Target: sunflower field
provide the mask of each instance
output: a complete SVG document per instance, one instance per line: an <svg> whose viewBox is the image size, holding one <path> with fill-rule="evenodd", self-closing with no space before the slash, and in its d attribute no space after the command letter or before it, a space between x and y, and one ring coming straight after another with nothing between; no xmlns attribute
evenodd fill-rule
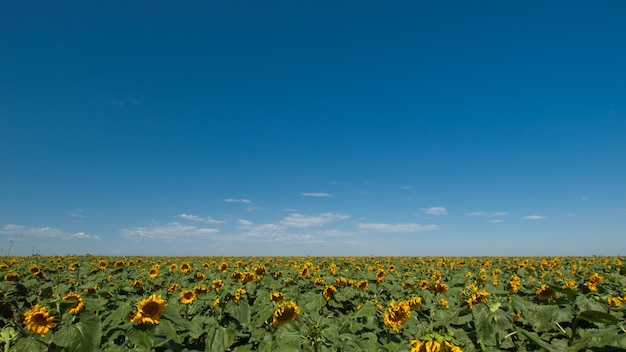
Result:
<svg viewBox="0 0 626 352"><path fill-rule="evenodd" d="M626 351L626 266L622 257L121 257L77 256L48 257L0 257L0 347L7 351L400 351L420 352L497 351Z"/></svg>

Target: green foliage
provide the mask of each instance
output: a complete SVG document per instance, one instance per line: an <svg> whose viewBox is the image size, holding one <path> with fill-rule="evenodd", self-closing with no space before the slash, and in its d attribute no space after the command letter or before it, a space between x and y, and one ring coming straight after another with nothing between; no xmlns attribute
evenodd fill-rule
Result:
<svg viewBox="0 0 626 352"><path fill-rule="evenodd" d="M470 258L396 257L101 257L22 257L0 258L0 347L7 351L257 351L409 351L411 340L447 342L466 351L588 351L626 349L625 313L626 309L626 277L623 257L581 257L537 258L482 257ZM36 334L23 319L36 306L45 308L51 322L43 336ZM280 304L269 299L273 292L281 292L285 302L296 302L299 315L274 322ZM385 319L393 302L411 305L410 314L395 328ZM140 322L141 302L152 295L162 297L166 308L145 308L156 323ZM194 291L193 301L183 303L180 295L183 290ZM78 294L83 304L77 312L77 301L63 299L70 293ZM336 289L330 297L322 294L330 284ZM180 271L184 263L190 265L191 271ZM229 267L225 270L219 269L223 262ZM155 267L156 275L147 275Z"/></svg>

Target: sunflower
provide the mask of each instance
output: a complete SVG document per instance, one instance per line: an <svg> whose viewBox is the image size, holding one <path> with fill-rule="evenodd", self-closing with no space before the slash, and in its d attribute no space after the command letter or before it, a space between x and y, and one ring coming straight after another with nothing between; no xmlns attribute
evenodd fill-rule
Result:
<svg viewBox="0 0 626 352"><path fill-rule="evenodd" d="M239 302L244 294L246 294L246 290L242 288L238 288L235 293L233 300L235 303L239 303Z"/></svg>
<svg viewBox="0 0 626 352"><path fill-rule="evenodd" d="M272 325L275 327L279 327L288 322L295 320L300 313L300 309L293 300L288 302L281 304L274 312L272 316Z"/></svg>
<svg viewBox="0 0 626 352"><path fill-rule="evenodd" d="M148 276L151 278L156 278L158 275L158 269L157 267L153 267L149 269Z"/></svg>
<svg viewBox="0 0 626 352"><path fill-rule="evenodd" d="M243 279L243 273L237 270L236 270L232 272L230 276L232 280L239 281Z"/></svg>
<svg viewBox="0 0 626 352"><path fill-rule="evenodd" d="M604 278L597 273L593 273L584 285L588 287L590 291L597 291L597 286L601 284L602 283Z"/></svg>
<svg viewBox="0 0 626 352"><path fill-rule="evenodd" d="M209 291L210 290L206 287L202 285L197 285L193 287L195 294L204 293L208 293Z"/></svg>
<svg viewBox="0 0 626 352"><path fill-rule="evenodd" d="M45 307L40 307L36 304L33 308L24 314L24 323L27 329L37 334L42 336L48 333L50 329L55 327L54 319L50 316Z"/></svg>
<svg viewBox="0 0 626 352"><path fill-rule="evenodd" d="M174 263L170 265L169 270L171 272L173 272L177 270L178 268L177 264Z"/></svg>
<svg viewBox="0 0 626 352"><path fill-rule="evenodd" d="M432 351L445 352L462 352L462 349L460 347L456 346L445 340L440 342L435 340L426 341L416 340L412 340L409 344L412 348L410 352L428 352Z"/></svg>
<svg viewBox="0 0 626 352"><path fill-rule="evenodd" d="M254 268L254 272L257 277L260 278L267 274L267 270L265 266L263 265L261 265Z"/></svg>
<svg viewBox="0 0 626 352"><path fill-rule="evenodd" d="M325 287L322 293L323 296L327 301L332 299L334 294L337 290L334 286L330 285Z"/></svg>
<svg viewBox="0 0 626 352"><path fill-rule="evenodd" d="M369 281L367 280L361 280L357 282L356 282L354 286L359 290L363 291L367 290L369 283Z"/></svg>
<svg viewBox="0 0 626 352"><path fill-rule="evenodd" d="M183 262L180 267L180 271L183 273L188 273L192 270L190 264L186 262Z"/></svg>
<svg viewBox="0 0 626 352"><path fill-rule="evenodd" d="M38 266L34 265L29 269L29 273L36 276L40 274L41 273L41 269Z"/></svg>
<svg viewBox="0 0 626 352"><path fill-rule="evenodd" d="M148 298L140 301L137 305L138 311L130 322L137 323L145 323L158 324L161 313L163 312L167 305L167 302L160 297L162 296L157 296L154 294Z"/></svg>
<svg viewBox="0 0 626 352"><path fill-rule="evenodd" d="M423 303L422 298L418 296L414 296L406 301L406 302L412 310L420 309L421 308Z"/></svg>
<svg viewBox="0 0 626 352"><path fill-rule="evenodd" d="M197 282L203 281L206 280L206 275L203 273L197 272L194 276L194 281Z"/></svg>
<svg viewBox="0 0 626 352"><path fill-rule="evenodd" d="M379 269L376 274L376 281L378 282L382 282L385 278L386 274L384 270L383 269Z"/></svg>
<svg viewBox="0 0 626 352"><path fill-rule="evenodd" d="M552 289L551 289L548 285L544 284L537 288L536 293L537 297L541 300L546 300L550 298L556 298L557 294L557 292Z"/></svg>
<svg viewBox="0 0 626 352"><path fill-rule="evenodd" d="M100 260L98 263L98 268L101 270L105 269L109 266L108 265L107 261L103 260Z"/></svg>
<svg viewBox="0 0 626 352"><path fill-rule="evenodd" d="M4 281L18 281L22 278L21 275L13 271L9 271L8 273L4 275Z"/></svg>
<svg viewBox="0 0 626 352"><path fill-rule="evenodd" d="M314 281L314 285L317 286L321 286L325 284L325 280L321 278L317 277L316 277Z"/></svg>
<svg viewBox="0 0 626 352"><path fill-rule="evenodd" d="M337 277L339 278L335 278L335 280L334 285L340 287L348 286L349 285L349 281L346 278L342 277Z"/></svg>
<svg viewBox="0 0 626 352"><path fill-rule="evenodd" d="M68 294L62 298L62 301L72 301L75 303L70 307L68 308L67 312L71 314L76 314L84 307L84 303L83 298L78 294L74 293L70 293Z"/></svg>
<svg viewBox="0 0 626 352"><path fill-rule="evenodd" d="M448 308L449 308L449 303L446 298L441 298L440 301L440 303L443 307Z"/></svg>
<svg viewBox="0 0 626 352"><path fill-rule="evenodd" d="M213 281L211 287L215 289L217 291L224 285L223 280L219 279L217 279Z"/></svg>
<svg viewBox="0 0 626 352"><path fill-rule="evenodd" d="M183 290L182 292L181 290L180 297L181 303L186 304L190 304L196 299L196 295L194 291L192 290Z"/></svg>
<svg viewBox="0 0 626 352"><path fill-rule="evenodd" d="M409 305L405 302L401 302L399 303L395 302L391 302L389 307L384 313L384 322L386 326L398 332L400 327L410 318L411 314Z"/></svg>
<svg viewBox="0 0 626 352"><path fill-rule="evenodd" d="M485 304L487 303L487 297L489 294L487 291L483 290L476 290L472 293L471 297L466 300L467 303L470 309L472 309L473 305L482 303Z"/></svg>
<svg viewBox="0 0 626 352"><path fill-rule="evenodd" d="M269 297L271 301L276 303L280 302L284 300L284 295L280 292L272 292Z"/></svg>
<svg viewBox="0 0 626 352"><path fill-rule="evenodd" d="M173 293L178 291L179 289L179 284L177 283L173 283L169 286L168 291L169 292Z"/></svg>
<svg viewBox="0 0 626 352"><path fill-rule="evenodd" d="M221 272L225 272L227 271L229 266L228 263L224 262L222 262L221 265L220 265L218 270Z"/></svg>
<svg viewBox="0 0 626 352"><path fill-rule="evenodd" d="M513 275L509 283L509 289L513 292L515 293L518 292L521 282L520 277L516 275Z"/></svg>
<svg viewBox="0 0 626 352"><path fill-rule="evenodd" d="M431 286L430 289L434 294L445 294L448 290L448 286L444 283L437 282Z"/></svg>
<svg viewBox="0 0 626 352"><path fill-rule="evenodd" d="M255 274L251 272L244 272L243 275L242 280L244 283L248 283L253 282L256 278Z"/></svg>

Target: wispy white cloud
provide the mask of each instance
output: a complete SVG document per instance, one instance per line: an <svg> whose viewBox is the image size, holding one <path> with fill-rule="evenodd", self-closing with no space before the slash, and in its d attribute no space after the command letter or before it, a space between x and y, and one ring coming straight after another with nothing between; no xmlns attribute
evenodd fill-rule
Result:
<svg viewBox="0 0 626 352"><path fill-rule="evenodd" d="M412 190L413 188L413 186L407 185L406 186L402 186L401 188L407 190Z"/></svg>
<svg viewBox="0 0 626 352"><path fill-rule="evenodd" d="M589 199L588 198L586 195L582 195L584 196L581 196L581 200L585 201Z"/></svg>
<svg viewBox="0 0 626 352"><path fill-rule="evenodd" d="M219 232L219 230L214 228L200 227L189 225L184 225L177 222L171 222L164 225L156 224L152 226L142 227L133 227L129 229L121 229L120 234L124 237L131 239L159 239L167 241L171 241L182 238L191 239L197 239L210 237L210 236Z"/></svg>
<svg viewBox="0 0 626 352"><path fill-rule="evenodd" d="M489 217L497 217L504 216L508 214L508 212L497 211L493 212L477 211L475 212L466 213L465 215L470 216Z"/></svg>
<svg viewBox="0 0 626 352"><path fill-rule="evenodd" d="M544 219L548 218L546 216L538 215L529 215L521 218L523 220L535 220Z"/></svg>
<svg viewBox="0 0 626 352"><path fill-rule="evenodd" d="M100 239L100 237L81 232L73 233L50 227L33 227L9 224L0 229L0 235L23 236L29 236L43 238L58 238L66 240L73 239L86 239L84 238Z"/></svg>
<svg viewBox="0 0 626 352"><path fill-rule="evenodd" d="M223 200L226 202L239 202L248 204L252 203L252 201L244 198L237 199L235 198L228 198Z"/></svg>
<svg viewBox="0 0 626 352"><path fill-rule="evenodd" d="M246 213L247 212L250 212L258 210L264 209L263 207L255 206L249 206L245 208Z"/></svg>
<svg viewBox="0 0 626 352"><path fill-rule="evenodd" d="M305 192L300 194L302 194L302 196L313 197L333 197L333 195L328 193L316 192Z"/></svg>
<svg viewBox="0 0 626 352"><path fill-rule="evenodd" d="M500 219L492 219L494 220L490 220L487 222L494 223L499 223L504 221Z"/></svg>
<svg viewBox="0 0 626 352"><path fill-rule="evenodd" d="M413 223L398 223L394 224L382 223L359 223L357 226L358 229L365 230L390 233L415 233L425 231L438 229L439 227L436 225L424 225Z"/></svg>
<svg viewBox="0 0 626 352"><path fill-rule="evenodd" d="M71 211L67 212L68 215L73 217L80 218L85 218L85 214L84 216L81 212L74 212Z"/></svg>
<svg viewBox="0 0 626 352"><path fill-rule="evenodd" d="M248 220L243 219L239 219L237 220L239 224L245 226L249 226L253 225L253 222L252 222Z"/></svg>
<svg viewBox="0 0 626 352"><path fill-rule="evenodd" d="M420 209L423 211L427 214L432 215L447 215L448 213L446 208L439 206L435 206L437 207L424 208Z"/></svg>
<svg viewBox="0 0 626 352"><path fill-rule="evenodd" d="M304 228L305 227L315 227L322 226L325 224L349 218L349 215L345 214L331 213L323 213L317 216L306 215L298 213L294 213L284 218L280 223L283 225L290 227Z"/></svg>
<svg viewBox="0 0 626 352"><path fill-rule="evenodd" d="M176 217L190 221L201 222L206 222L212 224L221 224L225 221L213 219L212 217L208 217L204 218L196 215L188 214L183 214L185 213L176 216Z"/></svg>

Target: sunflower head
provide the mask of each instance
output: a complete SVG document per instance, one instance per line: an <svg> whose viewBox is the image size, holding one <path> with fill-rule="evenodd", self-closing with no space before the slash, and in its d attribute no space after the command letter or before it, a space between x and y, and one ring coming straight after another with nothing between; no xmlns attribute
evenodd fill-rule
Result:
<svg viewBox="0 0 626 352"><path fill-rule="evenodd" d="M182 290L180 294L180 299L181 303L186 304L190 304L196 299L196 295L194 291L192 290Z"/></svg>
<svg viewBox="0 0 626 352"><path fill-rule="evenodd" d="M300 309L293 300L280 305L275 311L272 316L272 325L275 327L279 327L288 322L295 320L300 313Z"/></svg>
<svg viewBox="0 0 626 352"><path fill-rule="evenodd" d="M354 286L359 290L363 291L367 290L369 283L369 281L367 280L361 280L357 282L356 282Z"/></svg>
<svg viewBox="0 0 626 352"><path fill-rule="evenodd" d="M335 286L331 285L327 286L326 286L322 294L323 296L327 301L332 299L334 294L337 290Z"/></svg>
<svg viewBox="0 0 626 352"><path fill-rule="evenodd" d="M162 299L160 295L158 296L153 294L148 298L140 301L137 305L137 312L131 321L134 323L143 323L158 324L161 314L165 309L167 305L166 301Z"/></svg>
<svg viewBox="0 0 626 352"><path fill-rule="evenodd" d="M41 269L38 266L34 265L29 269L29 273L36 276L40 274L41 273Z"/></svg>
<svg viewBox="0 0 626 352"><path fill-rule="evenodd" d="M153 267L149 269L148 276L151 278L156 278L158 275L158 269L157 267Z"/></svg>
<svg viewBox="0 0 626 352"><path fill-rule="evenodd" d="M246 294L246 290L242 288L238 288L235 293L233 300L235 303L239 303L240 299L241 301L242 296Z"/></svg>
<svg viewBox="0 0 626 352"><path fill-rule="evenodd" d="M68 294L62 298L62 301L70 303L72 303L72 305L68 308L67 312L71 314L76 314L81 311L84 307L84 303L83 298L78 294L74 293L70 293Z"/></svg>
<svg viewBox="0 0 626 352"><path fill-rule="evenodd" d="M280 302L284 300L284 295L280 292L272 292L269 297L271 301L276 303Z"/></svg>
<svg viewBox="0 0 626 352"><path fill-rule="evenodd" d="M384 322L386 326L392 329L398 333L399 329L411 316L410 307L406 302L401 302L399 303L395 302L391 302L389 308L385 311L384 316Z"/></svg>
<svg viewBox="0 0 626 352"><path fill-rule="evenodd" d="M224 286L224 284L223 280L219 279L217 279L213 281L211 287L217 291L222 287Z"/></svg>
<svg viewBox="0 0 626 352"><path fill-rule="evenodd" d="M414 296L406 301L406 302L409 306L409 308L413 310L420 309L422 306L423 302L422 298L418 296Z"/></svg>
<svg viewBox="0 0 626 352"><path fill-rule="evenodd" d="M186 273L190 272L192 270L190 264L186 262L185 262L181 264L180 269L181 272Z"/></svg>
<svg viewBox="0 0 626 352"><path fill-rule="evenodd" d="M536 293L537 297L541 300L546 300L552 298L556 298L557 294L557 292L555 291L547 285L545 283L538 288L537 287Z"/></svg>
<svg viewBox="0 0 626 352"><path fill-rule="evenodd" d="M379 269L376 274L376 280L377 282L381 282L385 279L386 275L385 271L383 269Z"/></svg>
<svg viewBox="0 0 626 352"><path fill-rule="evenodd" d="M47 334L52 327L53 329L56 325L53 318L49 314L46 308L35 305L33 308L24 314L24 323L27 329L37 334L42 336Z"/></svg>

